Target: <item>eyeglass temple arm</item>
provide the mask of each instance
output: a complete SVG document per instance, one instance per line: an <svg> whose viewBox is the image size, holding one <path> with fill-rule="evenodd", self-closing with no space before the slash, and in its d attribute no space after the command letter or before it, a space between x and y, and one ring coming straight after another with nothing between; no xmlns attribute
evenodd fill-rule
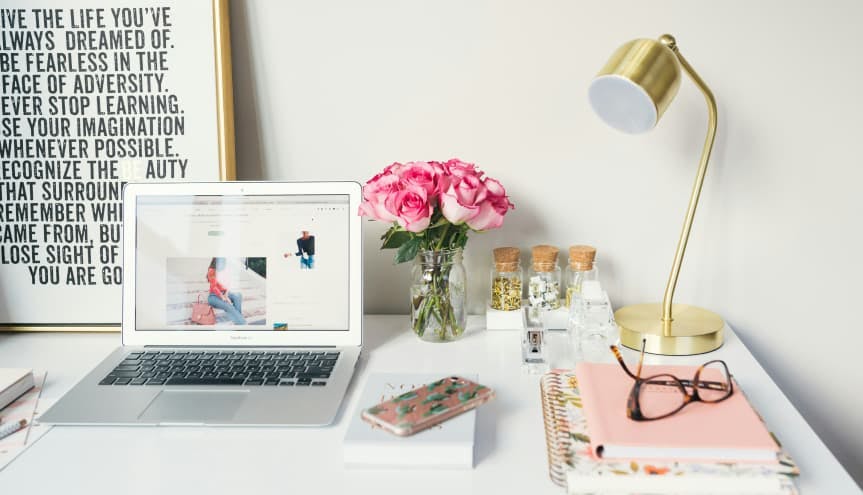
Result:
<svg viewBox="0 0 863 495"><path fill-rule="evenodd" d="M646 343L646 339L642 339L642 347L637 369L636 373L636 377L639 378L641 374L643 363L645 352Z"/></svg>
<svg viewBox="0 0 863 495"><path fill-rule="evenodd" d="M627 375L636 380L640 379L640 376L642 369L646 339L643 340L642 350L637 370L637 374L633 374L628 368L619 349L616 345L611 345L609 346L615 357ZM705 387L709 384L717 384L723 386L723 387L732 385L721 382L704 380L699 380L699 388ZM687 379L680 379L679 382L685 386L692 386L692 381ZM648 383L660 384L664 384L668 385L667 381L659 381L649 380Z"/></svg>
<svg viewBox="0 0 863 495"><path fill-rule="evenodd" d="M628 368L617 346L613 345L610 345L610 348L614 355L617 360L627 375L636 380L638 379Z"/></svg>

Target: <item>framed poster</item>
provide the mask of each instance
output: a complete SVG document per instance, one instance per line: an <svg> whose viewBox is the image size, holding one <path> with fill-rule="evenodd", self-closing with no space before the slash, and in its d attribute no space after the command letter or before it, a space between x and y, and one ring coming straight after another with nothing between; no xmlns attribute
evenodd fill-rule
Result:
<svg viewBox="0 0 863 495"><path fill-rule="evenodd" d="M233 180L235 175L228 0L6 0L0 6L0 330L117 330L121 317L122 254L122 186L129 181Z"/></svg>

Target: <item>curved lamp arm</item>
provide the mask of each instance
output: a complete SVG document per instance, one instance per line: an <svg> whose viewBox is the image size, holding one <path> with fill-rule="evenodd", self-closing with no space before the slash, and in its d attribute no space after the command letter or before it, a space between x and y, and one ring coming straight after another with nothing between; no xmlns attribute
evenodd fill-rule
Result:
<svg viewBox="0 0 863 495"><path fill-rule="evenodd" d="M717 109L715 100L711 91L700 77L689 64L679 51L673 38L669 36L664 36L659 40L674 52L680 64L705 97L708 108L708 130L697 173L686 214L684 223L678 243L672 267L669 276L662 304L662 315L663 335L672 336L672 302L686 248L707 168L714 142L717 126Z"/></svg>

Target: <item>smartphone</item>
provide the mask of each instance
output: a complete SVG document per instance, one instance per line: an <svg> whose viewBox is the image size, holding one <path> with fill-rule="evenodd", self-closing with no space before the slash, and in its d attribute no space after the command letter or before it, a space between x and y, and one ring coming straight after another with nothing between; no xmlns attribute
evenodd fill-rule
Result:
<svg viewBox="0 0 863 495"><path fill-rule="evenodd" d="M362 419L367 422L400 436L408 436L436 425L478 406L494 398L494 392L489 388L464 378L456 376L451 376L430 383L401 394L370 408L363 410Z"/></svg>

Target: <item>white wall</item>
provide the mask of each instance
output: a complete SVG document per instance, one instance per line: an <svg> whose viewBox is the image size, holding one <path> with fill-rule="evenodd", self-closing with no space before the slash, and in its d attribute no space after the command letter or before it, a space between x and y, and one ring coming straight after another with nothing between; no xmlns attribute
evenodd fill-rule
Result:
<svg viewBox="0 0 863 495"><path fill-rule="evenodd" d="M474 161L505 184L517 206L502 230L472 237L467 256L472 311L482 308L491 247L501 245L592 243L599 249L603 282L617 305L661 299L707 123L703 98L687 79L659 127L644 136L627 136L607 128L591 113L585 96L588 83L617 45L632 38L674 33L683 52L717 94L720 122L718 138L676 299L709 307L724 316L859 483L863 478L863 431L860 420L859 352L863 341L859 317L863 263L860 138L863 128L862 2L857 1L581 1L351 0L273 2L231 1L239 176L243 179L347 179L363 181L392 161L457 157ZM366 311L406 313L407 266L391 266L391 252L377 252L382 225L368 224L365 241Z"/></svg>

